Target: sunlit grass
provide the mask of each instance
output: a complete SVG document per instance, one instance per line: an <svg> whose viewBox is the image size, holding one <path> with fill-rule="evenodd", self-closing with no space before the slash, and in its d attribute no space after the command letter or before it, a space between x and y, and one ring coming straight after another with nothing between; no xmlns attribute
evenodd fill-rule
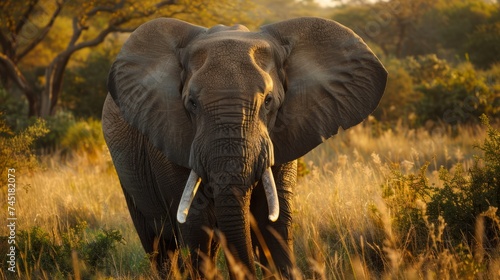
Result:
<svg viewBox="0 0 500 280"><path fill-rule="evenodd" d="M439 225L429 225L428 250L420 255L409 255L412 234L402 235L394 230L393 217L383 198L381 187L389 177L391 169L398 168L402 173L417 172L424 164L429 163L428 176L432 182L439 183L437 172L441 165L452 169L458 162L467 167L473 164L473 155L479 152L472 147L484 139L485 131L479 127L457 127L453 130L436 128L431 132L425 129L410 129L400 125L388 130L379 129L375 122L369 122L341 133L314 150L304 158L311 172L299 181L295 189L294 213L295 259L304 279L312 279L435 278L444 279L459 275L476 275L469 272L479 268L465 266L468 257L474 265L471 245L465 243L462 249L453 251L431 241L439 235ZM84 220L90 229L118 229L124 238L123 244L119 244L113 256L111 267L100 273L98 279L108 275L116 278L129 279L140 277L147 279L154 278L148 270L147 261L129 215L121 189L108 152L104 149L97 158L94 154L91 161L81 155L61 161L62 157L54 156L43 159L43 169L31 174L19 170L17 196L18 231L38 226L50 233L55 240L61 240L60 233ZM497 279L500 260L493 258L481 274L491 279ZM0 230L0 235L7 235L5 227ZM422 202L422 212L425 217L425 203ZM33 275L23 274L26 279Z"/></svg>

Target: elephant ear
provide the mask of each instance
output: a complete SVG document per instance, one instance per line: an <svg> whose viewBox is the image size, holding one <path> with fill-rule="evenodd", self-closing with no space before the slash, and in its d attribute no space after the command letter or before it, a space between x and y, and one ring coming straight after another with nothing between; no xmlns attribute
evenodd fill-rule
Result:
<svg viewBox="0 0 500 280"><path fill-rule="evenodd" d="M118 106L124 119L131 125L140 131L157 148L163 152L168 159L182 166L188 167L190 147L194 134L190 120L184 108L181 96L182 84L181 79L182 69L179 54L183 48L207 29L174 19L160 18L144 24L134 31L125 43L111 68L108 79L108 89L113 99Z"/></svg>
<svg viewBox="0 0 500 280"><path fill-rule="evenodd" d="M274 127L270 133L275 149L275 163L279 164L298 158L338 132L339 127L346 129L359 123L369 115L377 106L383 94L387 79L387 72L381 63L359 36L344 26L334 21L317 18L298 18L264 26L261 29L264 34L268 34L278 49L278 59L284 77L285 93L284 101L277 115Z"/></svg>

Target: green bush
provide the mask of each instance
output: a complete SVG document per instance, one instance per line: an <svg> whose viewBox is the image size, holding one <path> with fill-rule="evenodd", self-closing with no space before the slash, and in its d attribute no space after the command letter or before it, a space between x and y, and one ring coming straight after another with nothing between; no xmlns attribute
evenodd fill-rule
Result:
<svg viewBox="0 0 500 280"><path fill-rule="evenodd" d="M390 167L391 172L382 188L384 201L390 210L395 230L399 236L409 235L409 240L413 240L412 244L407 244L416 254L436 245L428 242L436 239L437 235L447 237L445 247L455 248L465 240L472 243L477 233L477 219L484 216L490 218L484 225L484 230L490 242L497 242L500 235L498 226L495 220L499 214L495 211L500 205L500 132L490 126L484 114L481 118L483 123L487 128L487 137L477 148L482 151L482 155L476 156L474 164L469 170L465 170L461 164L457 164L451 171L441 166L439 173L440 186L430 184L427 175L428 164L423 165L417 173L409 173L402 171L403 167L398 163ZM439 233L435 231L438 224L442 226ZM491 248L500 244L489 244Z"/></svg>
<svg viewBox="0 0 500 280"><path fill-rule="evenodd" d="M63 91L61 95L61 105L67 110L71 110L76 117L81 118L101 118L102 108L107 92L107 88L106 83L109 70L118 50L105 49L104 51L98 51L91 54L85 64L68 69L65 75L63 87Z"/></svg>
<svg viewBox="0 0 500 280"><path fill-rule="evenodd" d="M68 111L58 111L54 116L50 116L45 119L49 132L46 136L42 137L37 143L37 148L49 152L53 152L59 149L61 145L61 142L70 127L74 125L76 122L74 115Z"/></svg>
<svg viewBox="0 0 500 280"><path fill-rule="evenodd" d="M444 183L443 188L435 188L435 194L432 200L429 204L429 212L434 218L441 214L448 224L448 231L452 239L457 243L464 235L469 241L475 237L478 218L486 212L500 207L500 133L497 129L492 128L487 117L483 115L481 118L482 123L487 127L487 136L483 143L477 147L483 154L476 157L473 166L466 172L459 164L453 173L448 171L443 168L440 171L440 178ZM488 237L488 240L492 241L499 238L498 228L491 219L485 224L485 232ZM493 213L498 217L499 213Z"/></svg>
<svg viewBox="0 0 500 280"><path fill-rule="evenodd" d="M4 121L15 131L19 130L21 128L26 128L29 124L29 118L27 118L28 112L28 106L26 100L14 96L8 93L6 89L0 84L0 112L3 112L4 116L3 117Z"/></svg>
<svg viewBox="0 0 500 280"><path fill-rule="evenodd" d="M418 173L407 173L401 164L393 164L390 168L391 173L387 179L385 184L382 185L382 197L391 214L393 227L395 231L396 236L402 237L406 235L411 237L414 242L409 246L415 253L427 249L427 233L428 229L425 222L421 204L429 199L432 187L429 183L428 179L426 175L429 164L427 163L420 168ZM376 224L381 225L381 221L376 220Z"/></svg>
<svg viewBox="0 0 500 280"><path fill-rule="evenodd" d="M435 194L428 205L430 215L435 218L442 214L448 225L448 230L453 240L458 241L465 235L470 239L474 236L477 218L491 207L500 207L500 133L494 129L487 123L487 119L483 118L483 122L488 126L488 136L478 148L484 152L484 155L476 157L473 166L467 171L459 164L455 167L455 171L451 172L442 167L439 173L440 179L443 183L443 188L434 188Z"/></svg>
<svg viewBox="0 0 500 280"><path fill-rule="evenodd" d="M411 75L403 64L401 60L392 60L386 63L386 67L389 73L390 73L388 79L384 95L377 109L373 114L378 120L385 122L396 122L401 118L405 118L406 123L411 123L414 114L410 114L416 110L412 107L417 99L418 101L418 94L414 89L414 83Z"/></svg>
<svg viewBox="0 0 500 280"><path fill-rule="evenodd" d="M34 149L35 141L48 133L48 130L45 123L42 119L38 119L34 124L17 133L14 133L3 118L1 111L0 114L0 175L3 179L7 177L6 173L9 168L14 168L18 170L28 171L32 170L38 166L38 162L34 153Z"/></svg>
<svg viewBox="0 0 500 280"><path fill-rule="evenodd" d="M52 278L67 278L72 276L76 268L86 276L95 275L96 271L103 273L107 273L106 268L113 267L109 264L111 253L115 252L116 245L122 242L123 238L121 234L118 230L111 230L101 229L93 231L87 228L86 222L81 222L75 226L69 227L66 229L58 229L58 234L49 234L41 228L35 226L28 230L21 230L18 236L17 242L17 247L20 253L20 257L18 261L19 270L22 274L32 278L38 278L43 275L49 276ZM78 263L78 268L75 267L75 262Z"/></svg>
<svg viewBox="0 0 500 280"><path fill-rule="evenodd" d="M440 59L434 54L430 54L414 57L408 57L402 62L406 70L410 75L415 85L429 85L439 79L446 76L450 72L452 68L448 62L444 59Z"/></svg>
<svg viewBox="0 0 500 280"><path fill-rule="evenodd" d="M436 77L429 82L420 84L417 89L422 95L421 99L416 103L417 113L420 123L424 123L428 120L441 121L450 124L473 122L478 119L481 114L487 114L493 116L498 115L499 109L494 104L498 101L495 92L491 86L486 82L486 78L476 71L472 65L467 63L459 67L443 72L441 76Z"/></svg>
<svg viewBox="0 0 500 280"><path fill-rule="evenodd" d="M64 151L80 155L86 155L92 158L100 154L105 146L105 143L100 121L90 119L86 121L77 121L69 127L61 140L61 147Z"/></svg>
<svg viewBox="0 0 500 280"><path fill-rule="evenodd" d="M102 271L112 266L112 264L110 261L110 253L113 252L116 247L117 243L122 242L123 238L119 230L107 230L103 229L98 231L95 235L92 241L89 242L82 247L82 255L84 260L90 267L92 272L95 273L98 269Z"/></svg>
<svg viewBox="0 0 500 280"><path fill-rule="evenodd" d="M404 59L393 59L385 62L389 75L388 81L385 92L380 104L373 115L379 120L385 123L393 124L401 120L406 124L412 126L425 125L429 120L454 125L460 123L476 123L482 113L494 117L500 116L500 73L498 65L494 65L487 71L477 71L471 63L467 62L457 66L453 66L445 60L439 58L434 54L414 57L408 57Z"/></svg>

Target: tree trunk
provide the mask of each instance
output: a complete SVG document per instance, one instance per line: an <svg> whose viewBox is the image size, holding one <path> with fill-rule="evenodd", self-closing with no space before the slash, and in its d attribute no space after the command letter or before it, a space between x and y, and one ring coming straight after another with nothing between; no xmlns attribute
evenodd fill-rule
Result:
<svg viewBox="0 0 500 280"><path fill-rule="evenodd" d="M70 52L63 52L54 59L46 70L45 74L45 78L46 82L44 89L41 94L40 98L39 111L39 116L44 117L51 116L55 114L55 110L61 89L64 75L64 71L70 58L71 54Z"/></svg>

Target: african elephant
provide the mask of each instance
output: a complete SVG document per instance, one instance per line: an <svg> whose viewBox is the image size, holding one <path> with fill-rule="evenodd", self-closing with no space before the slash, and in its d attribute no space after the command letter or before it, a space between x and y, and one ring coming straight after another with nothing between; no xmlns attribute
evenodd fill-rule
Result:
<svg viewBox="0 0 500 280"><path fill-rule="evenodd" d="M169 253L184 246L189 247L194 267L201 267L202 260L213 258L222 240L227 254L238 262L230 262L229 268L234 279L243 270L249 278L255 277L254 253L258 251L262 265L274 268L282 277L289 278L293 266L291 200L297 172L296 160L337 132L340 127L346 129L359 123L376 108L385 88L387 72L381 63L363 41L349 29L334 21L317 18L298 18L264 26L254 33L240 25L205 28L174 19L162 18L142 24L126 41L111 68L108 80L109 93L103 107L103 131L136 229L146 253L155 253L158 265L169 263ZM256 227L251 226L253 216Z"/></svg>

